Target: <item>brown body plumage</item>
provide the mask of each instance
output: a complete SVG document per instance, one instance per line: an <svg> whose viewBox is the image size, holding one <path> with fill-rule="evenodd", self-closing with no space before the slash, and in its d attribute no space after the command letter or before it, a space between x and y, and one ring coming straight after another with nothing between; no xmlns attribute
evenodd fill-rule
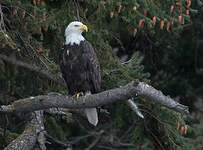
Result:
<svg viewBox="0 0 203 150"><path fill-rule="evenodd" d="M69 94L73 95L76 94L78 98L78 93L82 92L85 96L90 94L92 93L96 93L100 91L101 83L101 81L100 68L95 49L92 46L82 35L82 32L85 31L87 32L88 30L87 26L82 23L83 22L73 21L67 27L65 31L66 42L62 49L61 49L59 58L60 66L63 77L65 80L68 88ZM84 111L86 115L89 122L95 126L97 125L98 121L98 116L97 109L95 108L85 108Z"/></svg>
<svg viewBox="0 0 203 150"><path fill-rule="evenodd" d="M69 94L73 95L79 92L83 92L84 93L89 91L92 93L96 93L100 91L101 82L100 67L95 50L89 42L85 40L86 41L81 41L79 45L75 44L71 45L64 45L60 53L60 66L62 73L64 79L65 79L69 92Z"/></svg>

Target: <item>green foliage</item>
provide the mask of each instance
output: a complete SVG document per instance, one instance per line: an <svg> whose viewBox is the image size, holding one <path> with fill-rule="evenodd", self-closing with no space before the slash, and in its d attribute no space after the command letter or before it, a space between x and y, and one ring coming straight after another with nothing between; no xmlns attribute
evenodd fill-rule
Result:
<svg viewBox="0 0 203 150"><path fill-rule="evenodd" d="M65 141L67 140L66 136L69 134L70 134L67 130L64 135L63 127L62 129L61 125L59 125L59 121L56 119L52 117L48 117L46 120L45 125L47 130L51 132L48 133L54 137L59 139L60 140Z"/></svg>

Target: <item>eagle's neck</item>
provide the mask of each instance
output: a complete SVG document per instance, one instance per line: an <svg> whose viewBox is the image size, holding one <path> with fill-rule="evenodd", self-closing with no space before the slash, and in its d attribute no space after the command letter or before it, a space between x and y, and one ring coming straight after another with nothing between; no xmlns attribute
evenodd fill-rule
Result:
<svg viewBox="0 0 203 150"><path fill-rule="evenodd" d="M81 41L84 41L85 39L81 34L73 33L69 34L66 36L66 45L75 45L73 44L79 45Z"/></svg>

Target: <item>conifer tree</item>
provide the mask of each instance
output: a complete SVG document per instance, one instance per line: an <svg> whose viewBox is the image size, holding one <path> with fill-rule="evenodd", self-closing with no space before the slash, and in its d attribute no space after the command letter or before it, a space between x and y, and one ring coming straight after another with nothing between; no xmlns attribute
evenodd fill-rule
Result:
<svg viewBox="0 0 203 150"><path fill-rule="evenodd" d="M59 73L58 59L59 51L64 42L64 31L69 22L76 20L81 21L88 25L89 31L85 36L97 49L102 72L102 91L121 87L134 80L139 80L154 86L182 103L190 106L192 112L198 108L202 110L193 100L198 101L202 107L202 85L199 84L202 80L202 61L201 56L203 56L202 47L203 23L201 14L203 11L203 0L198 0L194 2L190 0L158 0L154 1L148 0L48 0L18 0L14 1L2 0L0 3L0 73L0 105L7 105L19 99L40 95L44 95L50 92L58 92L65 95L68 94L67 88L46 76L39 75L40 68L49 72L48 74L55 75ZM44 124L47 132L46 137L48 144L46 144L47 149L64 149L68 147L75 149L168 149L199 150L203 148L203 131L202 124L198 124L198 119L193 116L189 118L162 106L145 98L135 98L135 101L144 116L144 119L138 118L135 114L126 104L118 103L101 107L108 112L101 118L101 123L98 128L93 128L86 122L84 118L76 116L71 113L58 117L55 115L44 114L45 119ZM24 122L30 118L23 114L11 115L0 114L0 149L5 149L10 142L20 136L25 126ZM5 60L5 55L13 60L25 63L24 68ZM29 68L29 64L36 67L30 69L25 68ZM108 139L101 138L109 134ZM44 149L41 147L36 145L36 149ZM195 53L193 50L195 44Z"/></svg>

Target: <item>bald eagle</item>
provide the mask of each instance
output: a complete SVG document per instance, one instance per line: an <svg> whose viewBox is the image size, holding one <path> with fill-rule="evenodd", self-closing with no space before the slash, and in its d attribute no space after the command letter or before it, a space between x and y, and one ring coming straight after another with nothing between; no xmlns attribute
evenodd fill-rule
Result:
<svg viewBox="0 0 203 150"><path fill-rule="evenodd" d="M100 67L98 59L96 54L96 50L82 35L83 31L88 31L88 30L87 26L80 22L76 21L70 23L67 27L65 31L65 36L66 40L65 44L62 48L59 55L60 68L61 68L62 75L66 83L68 88L69 94L73 95L81 92L85 94L85 95L93 93L97 93L100 91L101 87L101 82ZM92 124L96 126L98 122L98 116L96 108L86 108L85 111L88 121Z"/></svg>

